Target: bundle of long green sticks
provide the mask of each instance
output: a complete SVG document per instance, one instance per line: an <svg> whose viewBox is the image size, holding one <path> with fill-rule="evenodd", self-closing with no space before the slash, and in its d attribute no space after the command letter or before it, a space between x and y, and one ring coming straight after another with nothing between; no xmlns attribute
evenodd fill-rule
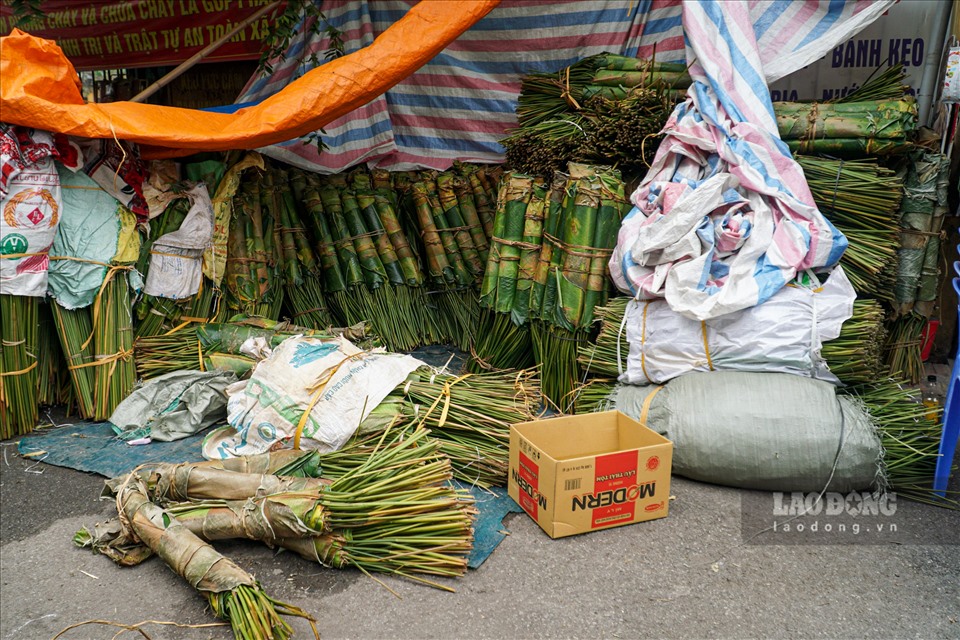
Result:
<svg viewBox="0 0 960 640"><path fill-rule="evenodd" d="M896 271L900 235L897 220L903 181L895 172L879 165L875 159L844 160L798 155L794 157L801 166L818 208L848 239L848 247L840 261L858 294L890 301L893 292L885 285Z"/></svg>
<svg viewBox="0 0 960 640"><path fill-rule="evenodd" d="M470 338L476 331L479 312L475 290L482 273L490 242L485 231L480 205L482 201L484 216L488 215L490 197L479 177L480 172L474 173L477 190L466 188L470 182L452 172L421 172L415 175L405 190L403 201L408 219L413 220L418 231L429 287L430 306L436 332L464 349L469 348ZM482 195L482 200L476 196L477 191Z"/></svg>
<svg viewBox="0 0 960 640"><path fill-rule="evenodd" d="M39 315L37 341L38 381L38 392L37 401L40 406L64 405L69 416L76 402L72 384L58 336L52 313L52 299L41 303L38 308Z"/></svg>
<svg viewBox="0 0 960 640"><path fill-rule="evenodd" d="M625 188L618 171L605 167L595 167L570 163L562 199L557 207L549 206L543 225L543 245L546 256L541 251L540 264L546 265L546 276L542 281L539 269L534 289L539 291L542 285L542 300L531 329L535 359L540 368L544 396L551 401L563 412L572 409L572 395L581 376L577 360L579 347L586 343L596 317L595 309L606 304L610 288L607 263L615 243L621 220L628 207Z"/></svg>
<svg viewBox="0 0 960 640"><path fill-rule="evenodd" d="M399 422L418 428L427 428L440 443L440 452L451 460L454 476L465 483L485 487L506 484L509 461L509 437L511 424L535 419L541 400L539 381L536 369L457 375L439 373L423 368L413 374L389 396L402 401L388 407L400 417Z"/></svg>
<svg viewBox="0 0 960 640"><path fill-rule="evenodd" d="M250 371L258 360L252 356L243 354L240 349L244 342L252 338L261 338L271 347L275 347L284 340L295 335L306 335L322 337L342 336L365 348L377 346L378 341L368 333L368 327L362 323L348 328L327 328L320 330L259 318L237 318L230 322L197 324L186 323L165 334L137 339L134 346L136 367L139 376L145 380L176 371L185 370L231 370L241 377Z"/></svg>
<svg viewBox="0 0 960 640"><path fill-rule="evenodd" d="M0 382L0 440L31 432L36 424L38 415L38 320L40 297L0 294Z"/></svg>
<svg viewBox="0 0 960 640"><path fill-rule="evenodd" d="M893 378L886 378L850 388L842 392L857 397L862 401L874 424L881 440L888 485L900 495L914 500L951 508L960 508L960 503L955 496L943 498L934 493L932 487L943 429L941 408L932 409L919 403L919 393Z"/></svg>
<svg viewBox="0 0 960 640"><path fill-rule="evenodd" d="M600 322L600 327L595 339L578 347L578 362L585 376L615 379L626 369L629 349L625 331L621 331L627 304L632 298L624 296L617 296L608 300L606 304L595 308L595 314Z"/></svg>

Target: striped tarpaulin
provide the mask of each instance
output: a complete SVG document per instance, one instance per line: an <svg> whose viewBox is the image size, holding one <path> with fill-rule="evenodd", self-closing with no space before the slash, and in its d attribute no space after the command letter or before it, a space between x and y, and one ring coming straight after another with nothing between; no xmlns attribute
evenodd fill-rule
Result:
<svg viewBox="0 0 960 640"><path fill-rule="evenodd" d="M525 73L557 71L584 57L604 51L677 63L686 60L680 0L506 0L416 73L364 107L329 124L320 136L328 148L318 154L317 141L297 139L260 150L267 155L321 173L337 172L361 162L390 169L426 167L444 169L454 161L502 162L504 149L497 143L516 122L515 109L521 78ZM837 42L834 37L859 16L860 29L881 12L869 9L871 2L776 0L750 3L749 9L768 77L778 78L813 61L824 52L823 41ZM366 45L414 5L416 0L327 0L322 4L328 23L340 31L348 54ZM322 63L330 42L327 37L303 37L291 45L283 61L275 61L271 75L251 79L237 103L255 102L273 94L316 64L310 56Z"/></svg>
<svg viewBox="0 0 960 640"><path fill-rule="evenodd" d="M784 23L770 26L754 17L757 6L741 0L705 0L683 4L683 21L692 83L687 100L672 113L651 169L631 198L635 207L624 220L610 264L611 275L618 287L640 299L665 297L671 309L694 320L706 320L763 303L803 270L835 266L847 246L846 238L817 210L802 171L780 137L766 81L792 69L762 36L772 32L790 47L801 66L805 58L815 60L836 43L850 36L856 20L866 21L869 12L883 12L885 3L830 3L842 11L829 22L823 15L813 22L815 14L779 9ZM762 15L771 16L769 7Z"/></svg>

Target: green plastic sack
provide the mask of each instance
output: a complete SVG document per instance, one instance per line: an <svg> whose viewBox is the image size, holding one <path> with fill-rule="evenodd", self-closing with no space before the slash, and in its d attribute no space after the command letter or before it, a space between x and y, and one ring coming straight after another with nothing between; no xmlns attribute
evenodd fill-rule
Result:
<svg viewBox="0 0 960 640"><path fill-rule="evenodd" d="M825 489L840 492L869 489L884 485L881 442L867 413L851 398L837 395L833 384L789 374L738 372L691 373L674 379L663 387L619 385L610 396L609 406L639 420L646 398L656 391L650 402L646 420L648 426L674 442L673 473L691 479L735 487L776 491L818 492Z"/></svg>

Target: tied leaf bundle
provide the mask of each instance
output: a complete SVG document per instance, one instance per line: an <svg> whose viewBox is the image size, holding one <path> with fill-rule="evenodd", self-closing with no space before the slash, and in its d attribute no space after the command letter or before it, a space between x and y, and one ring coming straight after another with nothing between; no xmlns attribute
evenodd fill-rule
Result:
<svg viewBox="0 0 960 640"><path fill-rule="evenodd" d="M909 138L917 125L918 114L916 101L905 93L903 68L898 65L888 69L856 91L852 92L833 102L809 103L775 102L774 109L780 136L793 153L816 154L848 158L871 156L885 156L904 153L913 148Z"/></svg>
<svg viewBox="0 0 960 640"><path fill-rule="evenodd" d="M944 217L948 210L947 189L950 162L946 156L936 153L921 153L911 157L907 167L903 197L900 206L899 226L901 231L901 244L899 252L899 264L894 292L894 317L910 314L917 302L917 312L927 318L933 310L933 302L937 296L939 274L940 232Z"/></svg>
<svg viewBox="0 0 960 640"><path fill-rule="evenodd" d="M529 310L529 301L543 229L542 217L546 208L546 196L541 182L533 177L509 171L501 183L490 248L480 290L479 305L483 309L476 341L472 348L471 368L475 371L487 369L519 369L532 365L532 356L527 317Z"/></svg>
<svg viewBox="0 0 960 640"><path fill-rule="evenodd" d="M38 362L37 358L39 297L0 294L0 392L0 440L32 432L38 417Z"/></svg>
<svg viewBox="0 0 960 640"><path fill-rule="evenodd" d="M121 522L103 531L99 525L94 532L82 528L74 537L75 544L109 556L122 565L138 564L153 554L162 557L169 567L207 598L215 615L230 622L235 638L272 638L284 640L292 635L293 630L281 615L300 617L309 620L318 639L313 618L299 608L279 601L266 594L255 578L202 540L177 520L171 512L151 502L146 485L139 477L132 475L124 479L116 491L117 512L123 516Z"/></svg>
<svg viewBox="0 0 960 640"><path fill-rule="evenodd" d="M900 233L896 221L903 181L892 171L880 166L873 159L855 160L838 160L799 155L795 158L802 168L818 209L848 238L849 246L840 261L858 294L889 300L892 292L886 285L896 269Z"/></svg>
<svg viewBox="0 0 960 640"><path fill-rule="evenodd" d="M579 379L578 352L585 344L595 318L595 309L606 304L609 291L607 280L607 261L614 245L622 216L628 206L619 172L611 169L570 163L569 174L555 225L552 214L548 212L547 228L556 229L557 235L544 234L544 247L549 246L549 264L538 322L534 323L532 330L536 362L542 366L541 374L544 395L562 411L572 409L572 397Z"/></svg>
<svg viewBox="0 0 960 640"><path fill-rule="evenodd" d="M889 326L889 335L886 347L888 371L890 376L905 380L913 384L919 383L923 376L924 370L922 359L922 334L927 322L927 318L915 312L911 312L892 321Z"/></svg>
<svg viewBox="0 0 960 640"><path fill-rule="evenodd" d="M278 222L272 214L273 201L271 192L260 187L266 176L254 168L243 172L240 188L232 198L232 214L229 228L227 261L225 278L227 306L231 315L242 314L278 320L283 299L282 272L283 260L275 257L282 254L279 239L280 234L275 228Z"/></svg>
<svg viewBox="0 0 960 640"><path fill-rule="evenodd" d="M885 313L879 302L868 299L858 299L854 302L852 317L843 323L839 336L835 339L824 343L821 353L831 371L845 384L854 385L873 382L884 377L884 351L887 333L884 323Z"/></svg>
<svg viewBox="0 0 960 640"><path fill-rule="evenodd" d="M412 175L402 199L404 211L419 233L421 253L424 257L427 283L430 289L427 307L431 313L432 323L437 336L454 342L462 348L468 348L470 336L476 331L478 310L472 288L478 276L477 251L468 228L453 229L441 205L437 180L439 176L431 171ZM455 217L464 215L456 199L456 208L447 185L454 186L444 179L446 203ZM457 238L456 233L465 241L466 259Z"/></svg>

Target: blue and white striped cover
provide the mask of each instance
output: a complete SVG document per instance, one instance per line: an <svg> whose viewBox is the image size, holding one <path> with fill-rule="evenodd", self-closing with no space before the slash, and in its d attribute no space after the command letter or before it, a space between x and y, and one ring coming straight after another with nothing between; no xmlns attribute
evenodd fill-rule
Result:
<svg viewBox="0 0 960 640"><path fill-rule="evenodd" d="M861 3L748 3L742 0L705 0L683 4L683 20L692 84L687 100L672 113L652 167L632 198L635 207L624 221L610 265L611 275L620 289L641 299L665 297L672 310L697 320L713 318L764 302L802 270L836 265L847 245L846 239L816 208L802 172L779 137L767 82L821 56L838 42L850 37L893 2ZM767 38L779 39L787 49L778 49Z"/></svg>

